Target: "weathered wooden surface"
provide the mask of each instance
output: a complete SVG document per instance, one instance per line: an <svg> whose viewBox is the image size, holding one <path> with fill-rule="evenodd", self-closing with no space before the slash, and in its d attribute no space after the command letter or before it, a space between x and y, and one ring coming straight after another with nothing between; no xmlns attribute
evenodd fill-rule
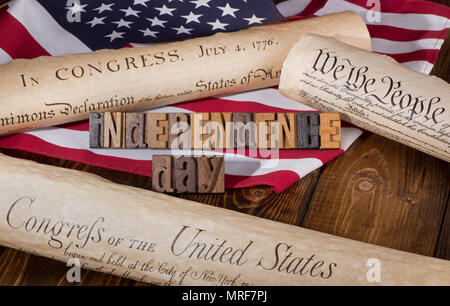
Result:
<svg viewBox="0 0 450 306"><path fill-rule="evenodd" d="M211 205L223 207L257 216L354 239L420 254L439 257L450 260L450 164L377 135L366 133L345 153L319 170L313 172L279 195L264 186L234 190L227 190L225 194L182 194L181 197ZM65 264L0 246L0 285L70 285L65 278L67 270ZM13 156L34 160L43 163L94 173L118 183L149 189L151 185L151 178L89 166L79 163L51 158L35 154L10 150L0 150L0 152ZM145 285L114 276L83 270L81 285ZM450 82L450 40L448 36L433 73ZM435 1L446 4L447 0Z"/></svg>

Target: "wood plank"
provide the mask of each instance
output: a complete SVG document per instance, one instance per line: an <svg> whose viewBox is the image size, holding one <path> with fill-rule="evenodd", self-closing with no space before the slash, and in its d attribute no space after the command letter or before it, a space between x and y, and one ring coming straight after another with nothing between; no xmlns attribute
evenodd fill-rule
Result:
<svg viewBox="0 0 450 306"><path fill-rule="evenodd" d="M365 242L430 256L434 254L449 193L448 183L450 179L450 167L448 163L377 135L368 133L363 136L343 155L327 165L320 178L302 226L311 229Z"/></svg>
<svg viewBox="0 0 450 306"><path fill-rule="evenodd" d="M447 203L446 213L441 228L439 239L437 246L436 251L434 255L436 257L448 260L450 260L450 195L449 197Z"/></svg>

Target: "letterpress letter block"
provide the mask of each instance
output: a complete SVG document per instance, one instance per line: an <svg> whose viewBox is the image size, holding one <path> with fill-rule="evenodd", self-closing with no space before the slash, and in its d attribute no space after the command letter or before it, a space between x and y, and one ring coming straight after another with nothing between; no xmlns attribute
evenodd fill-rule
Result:
<svg viewBox="0 0 450 306"><path fill-rule="evenodd" d="M247 148L256 148L257 144L257 130L256 125L254 121L254 113L237 112L232 114L233 120L233 136L234 148L240 149Z"/></svg>
<svg viewBox="0 0 450 306"><path fill-rule="evenodd" d="M258 149L275 149L279 148L279 126L277 120L276 122L276 117L275 113L255 113L255 121L258 133Z"/></svg>
<svg viewBox="0 0 450 306"><path fill-rule="evenodd" d="M320 129L321 149L339 149L341 145L341 128L340 113L320 113Z"/></svg>
<svg viewBox="0 0 450 306"><path fill-rule="evenodd" d="M168 148L169 133L168 128L169 123L168 122L168 113L146 113L146 124L145 135L147 144L149 148L156 149L163 149Z"/></svg>
<svg viewBox="0 0 450 306"><path fill-rule="evenodd" d="M303 113L297 113L297 124L298 128L297 131L298 143L297 147L301 149L319 149L320 144L319 133L319 114L314 112L305 112Z"/></svg>
<svg viewBox="0 0 450 306"><path fill-rule="evenodd" d="M197 161L198 169L198 193L221 193L225 192L225 186L224 163L224 158L216 156L212 157L203 156L199 157L196 157Z"/></svg>
<svg viewBox="0 0 450 306"><path fill-rule="evenodd" d="M102 148L104 144L104 113L92 112L89 115L89 144L90 148Z"/></svg>
<svg viewBox="0 0 450 306"><path fill-rule="evenodd" d="M209 137L210 132L207 124L210 118L210 113L191 113L191 121L192 139L191 143L193 149L210 149L211 145Z"/></svg>
<svg viewBox="0 0 450 306"><path fill-rule="evenodd" d="M144 139L144 131L145 127L144 125L145 113L125 113L125 123L126 121L125 128L126 126L125 133L125 148L145 148L146 146Z"/></svg>
<svg viewBox="0 0 450 306"><path fill-rule="evenodd" d="M168 155L153 155L152 162L152 187L155 191L162 192L174 192L173 186L172 179L172 156Z"/></svg>
<svg viewBox="0 0 450 306"><path fill-rule="evenodd" d="M169 131L170 129L169 138L169 148L174 149L191 149L191 133L190 122L189 118L190 118L189 114L185 113L171 113L167 116L169 116Z"/></svg>
<svg viewBox="0 0 450 306"><path fill-rule="evenodd" d="M297 134L296 113L277 113L278 124L279 134L278 138L279 142L279 149L293 149L297 148Z"/></svg>
<svg viewBox="0 0 450 306"><path fill-rule="evenodd" d="M231 137L233 136L232 129L232 113L228 112L221 113L210 113L210 121L207 125L210 133L209 141L211 144L211 149L220 149L231 148L232 142Z"/></svg>
<svg viewBox="0 0 450 306"><path fill-rule="evenodd" d="M186 157L180 156L182 157L174 157L174 171L175 191L178 193L193 193L197 192L197 169L196 160L192 157Z"/></svg>
<svg viewBox="0 0 450 306"><path fill-rule="evenodd" d="M123 114L119 112L104 112L104 148L120 148L124 146L123 138Z"/></svg>

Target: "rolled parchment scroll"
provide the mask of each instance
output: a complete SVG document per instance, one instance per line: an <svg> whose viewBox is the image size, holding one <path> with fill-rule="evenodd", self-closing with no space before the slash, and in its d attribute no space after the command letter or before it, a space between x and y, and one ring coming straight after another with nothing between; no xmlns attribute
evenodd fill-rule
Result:
<svg viewBox="0 0 450 306"><path fill-rule="evenodd" d="M115 184L91 174L44 165L0 155L0 184L1 188L0 207L0 244L62 261L75 258L85 268L161 285L396 285L450 285L450 262L362 243L243 214L141 189Z"/></svg>
<svg viewBox="0 0 450 306"><path fill-rule="evenodd" d="M317 35L305 35L291 50L283 66L279 89L283 95L323 111L342 113L343 119L356 125L450 162L450 87L448 83L436 77L419 73L399 64L389 57L353 47L331 38Z"/></svg>
<svg viewBox="0 0 450 306"><path fill-rule="evenodd" d="M302 35L310 32L320 34L334 36L341 40L359 47L370 49L369 33L362 19L356 13L344 12L322 17L252 28L232 33L221 33L208 37L138 48L126 48L119 50L104 50L86 54L67 55L56 57L42 57L31 60L16 60L0 67L0 135L12 133L34 128L59 124L88 118L88 112L119 111L135 111L205 97L278 85L282 64L290 49Z"/></svg>

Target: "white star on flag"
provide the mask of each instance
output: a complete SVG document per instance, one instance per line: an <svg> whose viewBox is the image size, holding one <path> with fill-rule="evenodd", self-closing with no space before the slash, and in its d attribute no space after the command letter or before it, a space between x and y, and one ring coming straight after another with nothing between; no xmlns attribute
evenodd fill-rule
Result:
<svg viewBox="0 0 450 306"><path fill-rule="evenodd" d="M138 31L142 32L144 37L149 36L151 36L155 38L158 37L155 35L159 33L160 32L149 30L151 29L147 28L144 30L140 30Z"/></svg>
<svg viewBox="0 0 450 306"><path fill-rule="evenodd" d="M220 19L216 19L216 21L214 22L208 22L208 24L212 26L212 30L220 29L225 30L227 29L225 27L229 25L230 24L222 23L218 20Z"/></svg>
<svg viewBox="0 0 450 306"><path fill-rule="evenodd" d="M165 5L162 5L164 6L160 8L156 8L156 7L154 8L160 12L159 15L168 15L173 16L173 11L177 9L175 8L169 8Z"/></svg>
<svg viewBox="0 0 450 306"><path fill-rule="evenodd" d="M148 19L151 23L151 26L159 26L163 28L165 28L165 25L164 25L167 21L162 20L158 19L156 16L153 18L147 18L147 21Z"/></svg>
<svg viewBox="0 0 450 306"><path fill-rule="evenodd" d="M123 38L123 34L124 36L125 32L116 32L114 29L111 34L106 35L105 37L109 37L111 42L118 38Z"/></svg>
<svg viewBox="0 0 450 306"><path fill-rule="evenodd" d="M98 10L99 12L100 15L103 11L112 11L112 8L111 8L114 4L115 3L110 4L106 4L102 3L103 4L99 7L92 10L95 10L93 11Z"/></svg>
<svg viewBox="0 0 450 306"><path fill-rule="evenodd" d="M190 23L191 22L195 22L200 23L199 18L204 15L202 14L195 15L197 14L195 14L191 11L189 15L185 15L180 17L187 19L186 20L186 24Z"/></svg>
<svg viewBox="0 0 450 306"><path fill-rule="evenodd" d="M87 12L83 9L88 5L80 5L80 3L74 1L73 6L69 6L65 8L69 10L70 10L72 14L74 14L82 12Z"/></svg>
<svg viewBox="0 0 450 306"><path fill-rule="evenodd" d="M194 30L189 28L183 28L185 27L181 25L179 28L174 28L176 27L172 28L172 29L177 31L177 35L183 34L183 33L191 35L190 31Z"/></svg>
<svg viewBox="0 0 450 306"><path fill-rule="evenodd" d="M125 17L132 15L136 17L139 17L139 14L141 11L134 10L130 7L127 8L129 9L121 9L121 11L125 12Z"/></svg>
<svg viewBox="0 0 450 306"><path fill-rule="evenodd" d="M233 8L227 3L225 7L216 7L219 9L223 11L222 16L223 17L227 15L229 15L235 18L236 18L235 13L236 12L240 10L238 9Z"/></svg>
<svg viewBox="0 0 450 306"><path fill-rule="evenodd" d="M263 21L267 18L261 18L255 17L257 16L253 14L253 16L249 18L243 18L243 19L247 20L249 25L252 24L262 24L262 20Z"/></svg>
<svg viewBox="0 0 450 306"><path fill-rule="evenodd" d="M117 24L118 29L119 28L123 27L130 28L130 26L128 26L134 22L126 21L121 18L119 21L111 22Z"/></svg>
<svg viewBox="0 0 450 306"><path fill-rule="evenodd" d="M100 17L102 18L94 17L91 21L87 22L86 23L86 24L90 24L92 29L96 25L100 24L104 24L103 20L107 17Z"/></svg>
<svg viewBox="0 0 450 306"><path fill-rule="evenodd" d="M192 0L194 1L189 1L195 4L196 5L195 9L203 6L208 7L210 7L208 3L212 0Z"/></svg>
<svg viewBox="0 0 450 306"><path fill-rule="evenodd" d="M151 0L134 0L133 6L134 5L142 5L146 7L147 7L147 4L145 4Z"/></svg>

